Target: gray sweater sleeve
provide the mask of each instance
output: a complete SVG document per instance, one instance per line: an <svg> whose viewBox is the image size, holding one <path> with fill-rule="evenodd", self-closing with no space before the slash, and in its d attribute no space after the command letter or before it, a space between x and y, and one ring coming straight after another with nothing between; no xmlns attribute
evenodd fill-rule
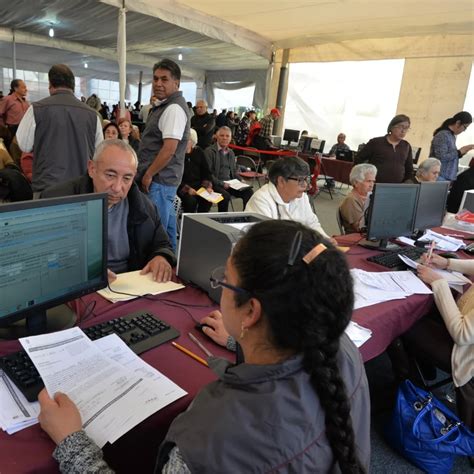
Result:
<svg viewBox="0 0 474 474"><path fill-rule="evenodd" d="M106 464L103 458L102 450L91 440L83 430L68 435L56 448L53 453L53 457L59 464L60 472L64 474L81 474L86 472L90 474L98 473L103 474L111 474L115 472ZM190 474L190 471L186 465L179 451L178 447L175 446L170 452L168 460L162 470L162 474Z"/></svg>

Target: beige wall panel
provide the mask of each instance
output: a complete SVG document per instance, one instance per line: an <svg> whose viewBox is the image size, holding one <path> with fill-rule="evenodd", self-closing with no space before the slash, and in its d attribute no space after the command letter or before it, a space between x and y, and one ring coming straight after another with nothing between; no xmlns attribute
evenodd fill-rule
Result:
<svg viewBox="0 0 474 474"><path fill-rule="evenodd" d="M472 66L473 56L467 57L440 58L406 59L398 104L397 113L403 113L411 117L411 130L406 138L414 146L422 146L420 161L428 157L433 130L440 125L442 121L463 109L464 103Z"/></svg>

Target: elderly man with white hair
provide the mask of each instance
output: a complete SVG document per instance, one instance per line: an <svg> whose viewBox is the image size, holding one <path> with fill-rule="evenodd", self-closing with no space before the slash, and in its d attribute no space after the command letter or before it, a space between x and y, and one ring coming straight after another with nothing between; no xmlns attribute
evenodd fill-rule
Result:
<svg viewBox="0 0 474 474"><path fill-rule="evenodd" d="M369 194L373 189L377 173L377 168L371 164L359 164L352 168L349 178L350 182L353 187L352 191L348 194L340 206L339 210L343 226L347 234L348 233L360 232L363 227L365 227L364 211Z"/></svg>
<svg viewBox="0 0 474 474"><path fill-rule="evenodd" d="M441 162L436 158L428 158L419 164L415 177L413 179L413 184L418 184L422 182L432 182L437 181L440 174L441 166Z"/></svg>

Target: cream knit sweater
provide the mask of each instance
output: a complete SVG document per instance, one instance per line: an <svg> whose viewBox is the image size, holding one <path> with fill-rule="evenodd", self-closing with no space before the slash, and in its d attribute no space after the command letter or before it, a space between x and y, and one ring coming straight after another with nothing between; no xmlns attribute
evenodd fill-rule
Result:
<svg viewBox="0 0 474 474"><path fill-rule="evenodd" d="M474 375L474 286L471 286L456 303L445 279L433 281L432 288L436 304L450 334L454 342L451 358L453 380L456 386L462 386L469 382ZM451 270L458 271L470 275L474 275L474 260L462 260L450 259L448 267Z"/></svg>

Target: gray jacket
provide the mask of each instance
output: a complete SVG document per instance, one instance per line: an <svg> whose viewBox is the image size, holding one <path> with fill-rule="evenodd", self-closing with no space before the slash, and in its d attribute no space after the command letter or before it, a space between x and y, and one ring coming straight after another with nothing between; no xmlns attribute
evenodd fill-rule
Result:
<svg viewBox="0 0 474 474"><path fill-rule="evenodd" d="M195 398L187 412L180 415L173 422L159 452L157 473L166 462L168 453L176 444L190 472L211 474L224 473L266 473L271 472L309 474L331 472L335 461L325 433L325 417L317 395L310 383L309 375L303 368L302 356L297 356L279 364L262 366L245 364L234 366L229 365L219 380L204 387ZM370 457L370 405L368 385L360 353L347 336L342 335L338 358L338 364L351 406L351 415L358 455L363 466L368 470Z"/></svg>
<svg viewBox="0 0 474 474"><path fill-rule="evenodd" d="M223 180L232 179L239 179L237 173L236 160L234 152L230 149L228 149L228 154L226 158L229 160L230 173L230 177L224 176L222 173L223 168L222 165L221 156L219 155L217 142L203 150L209 165L211 171L213 186L217 185L222 187L224 184Z"/></svg>

